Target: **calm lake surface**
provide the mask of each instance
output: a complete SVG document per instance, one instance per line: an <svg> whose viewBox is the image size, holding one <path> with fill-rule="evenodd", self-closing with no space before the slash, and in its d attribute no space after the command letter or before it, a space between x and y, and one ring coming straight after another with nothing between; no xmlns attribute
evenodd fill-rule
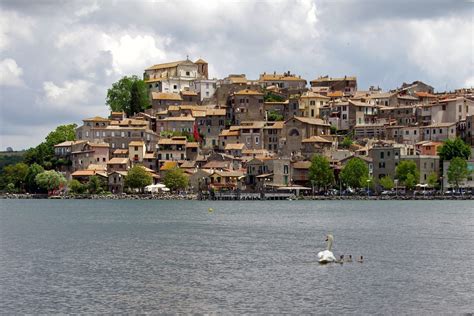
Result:
<svg viewBox="0 0 474 316"><path fill-rule="evenodd" d="M194 201L0 200L0 314L101 313L208 313L231 314L251 313L330 314L462 314L474 312L474 203L470 201L237 201L228 202ZM333 232L335 239L333 253L365 257L364 263L358 262L321 266L317 263L317 252L325 248L325 234Z"/></svg>

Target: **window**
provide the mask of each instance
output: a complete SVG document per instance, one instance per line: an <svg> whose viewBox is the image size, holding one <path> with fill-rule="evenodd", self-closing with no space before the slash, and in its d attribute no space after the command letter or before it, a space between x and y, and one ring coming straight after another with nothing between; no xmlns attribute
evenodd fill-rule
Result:
<svg viewBox="0 0 474 316"><path fill-rule="evenodd" d="M176 90L177 89L177 85L173 85L173 89Z"/></svg>
<svg viewBox="0 0 474 316"><path fill-rule="evenodd" d="M122 131L121 133L121 137L125 137L125 132Z"/></svg>
<svg viewBox="0 0 474 316"><path fill-rule="evenodd" d="M121 145L122 150L123 149L125 148L125 144L123 142Z"/></svg>
<svg viewBox="0 0 474 316"><path fill-rule="evenodd" d="M86 131L86 137L89 137L89 133L90 132Z"/></svg>
<svg viewBox="0 0 474 316"><path fill-rule="evenodd" d="M436 130L434 129L433 128L433 133L431 134L436 134Z"/></svg>
<svg viewBox="0 0 474 316"><path fill-rule="evenodd" d="M314 117L314 109L311 109L311 117Z"/></svg>
<svg viewBox="0 0 474 316"><path fill-rule="evenodd" d="M206 83L206 89L209 89L209 83Z"/></svg>
<svg viewBox="0 0 474 316"><path fill-rule="evenodd" d="M347 106L342 106L342 110L345 111L347 110Z"/></svg>
<svg viewBox="0 0 474 316"><path fill-rule="evenodd" d="M313 100L311 100L310 103L311 106L314 106L315 105L315 101Z"/></svg>
<svg viewBox="0 0 474 316"><path fill-rule="evenodd" d="M387 157L390 157L390 151L387 152Z"/></svg>
<svg viewBox="0 0 474 316"><path fill-rule="evenodd" d="M255 144L257 144L258 146L259 142L259 138L257 135L255 138Z"/></svg>
<svg viewBox="0 0 474 316"><path fill-rule="evenodd" d="M347 114L343 114L342 117L342 119L345 119L343 120L347 119Z"/></svg>
<svg viewBox="0 0 474 316"><path fill-rule="evenodd" d="M442 110L445 111L446 109L446 105L442 105Z"/></svg>
<svg viewBox="0 0 474 316"><path fill-rule="evenodd" d="M186 71L186 76L190 76L190 72L188 71Z"/></svg>
<svg viewBox="0 0 474 316"><path fill-rule="evenodd" d="M112 143L112 148L115 148L115 143Z"/></svg>

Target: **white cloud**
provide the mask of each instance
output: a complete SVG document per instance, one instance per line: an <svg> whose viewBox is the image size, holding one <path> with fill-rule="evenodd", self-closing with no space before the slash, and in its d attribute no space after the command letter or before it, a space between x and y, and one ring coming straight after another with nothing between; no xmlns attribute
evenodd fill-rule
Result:
<svg viewBox="0 0 474 316"><path fill-rule="evenodd" d="M44 101L49 104L59 107L66 108L73 107L78 104L82 104L87 103L91 95L92 83L82 80L77 80L73 81L65 81L62 86L49 81L43 82Z"/></svg>
<svg viewBox="0 0 474 316"><path fill-rule="evenodd" d="M21 41L33 41L33 34L32 30L35 25L34 21L32 18L16 12L7 11L0 9L0 52L9 48L16 42Z"/></svg>
<svg viewBox="0 0 474 316"><path fill-rule="evenodd" d="M474 88L474 76L470 76L472 77L467 78L464 84L464 87L469 88Z"/></svg>
<svg viewBox="0 0 474 316"><path fill-rule="evenodd" d="M95 62L101 53L110 53L112 60L111 69L103 69L106 73L110 74L114 73L120 76L125 75L136 74L140 75L144 68L156 63L160 60L165 60L167 55L165 52L166 48L170 41L170 38L147 34L139 34L138 30L125 31L105 32L95 27L83 27L63 32L57 36L56 47L62 50L72 49L74 52L71 58L75 61L75 65L84 73L88 73L90 70L95 68ZM81 51L75 51L77 47L81 47Z"/></svg>
<svg viewBox="0 0 474 316"><path fill-rule="evenodd" d="M409 25L412 35L409 47L409 51L414 61L423 72L428 74L434 79L445 80L449 86L452 76L458 76L461 78L466 78L473 73L474 69L472 62L474 53L473 41L467 39L472 39L473 30L472 21L455 18L446 18L445 19L414 21L410 22ZM451 85L450 88L456 88Z"/></svg>
<svg viewBox="0 0 474 316"><path fill-rule="evenodd" d="M10 58L5 59L0 61L0 86L20 86L24 84L21 78L23 72L22 68L18 66L15 60Z"/></svg>
<svg viewBox="0 0 474 316"><path fill-rule="evenodd" d="M111 52L113 59L113 66L116 73L123 75L133 73L140 72L145 68L156 63L157 60L163 60L167 57L163 46L170 40L157 37L153 37L149 35L137 35L135 36L127 34L117 36L116 34L103 34L103 49Z"/></svg>
<svg viewBox="0 0 474 316"><path fill-rule="evenodd" d="M79 17L87 16L88 15L100 9L100 7L97 2L98 1L92 1L89 5L85 5L83 1L83 5L82 7L75 11L75 15Z"/></svg>

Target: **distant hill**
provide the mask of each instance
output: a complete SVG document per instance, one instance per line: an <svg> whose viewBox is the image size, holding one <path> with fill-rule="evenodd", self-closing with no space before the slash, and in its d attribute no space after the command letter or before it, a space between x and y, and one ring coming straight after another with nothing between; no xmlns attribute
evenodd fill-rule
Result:
<svg viewBox="0 0 474 316"><path fill-rule="evenodd" d="M26 151L24 150L22 151L0 151L0 171L2 170L4 166L14 164L21 162Z"/></svg>

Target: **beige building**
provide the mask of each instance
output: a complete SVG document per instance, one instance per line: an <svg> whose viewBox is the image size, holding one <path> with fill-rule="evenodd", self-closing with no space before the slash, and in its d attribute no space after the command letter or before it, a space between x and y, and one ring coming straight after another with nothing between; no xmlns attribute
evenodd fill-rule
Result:
<svg viewBox="0 0 474 316"><path fill-rule="evenodd" d="M299 109L303 112L303 116L313 118L321 118L320 112L320 108L327 105L329 102L330 98L317 93L310 91L308 91L302 94L299 101Z"/></svg>
<svg viewBox="0 0 474 316"><path fill-rule="evenodd" d="M301 117L294 117L284 122L284 129L282 137L284 142L282 153L285 157L301 154L302 146L302 140L309 138L313 136L317 136L330 135L330 125L326 123L321 119Z"/></svg>
<svg viewBox="0 0 474 316"><path fill-rule="evenodd" d="M144 75L144 79L148 86L150 92L170 92L177 93L183 90L188 89L193 86L192 81L199 79L208 79L208 63L201 59L193 62L186 58L186 60L160 64L157 64L145 69Z"/></svg>
<svg viewBox="0 0 474 316"><path fill-rule="evenodd" d="M422 138L419 140L439 141L443 141L449 139L455 139L457 134L456 133L456 125L455 121L450 123L438 123L426 126L420 127L420 133L422 134Z"/></svg>
<svg viewBox="0 0 474 316"><path fill-rule="evenodd" d="M142 164L146 153L146 147L144 142L142 141L133 141L128 144L129 158L130 160L133 164L138 163Z"/></svg>
<svg viewBox="0 0 474 316"><path fill-rule="evenodd" d="M248 89L244 89L236 92L230 95L229 100L231 109L231 119L234 125L240 125L244 121L261 121L265 119L263 93L253 90Z"/></svg>

